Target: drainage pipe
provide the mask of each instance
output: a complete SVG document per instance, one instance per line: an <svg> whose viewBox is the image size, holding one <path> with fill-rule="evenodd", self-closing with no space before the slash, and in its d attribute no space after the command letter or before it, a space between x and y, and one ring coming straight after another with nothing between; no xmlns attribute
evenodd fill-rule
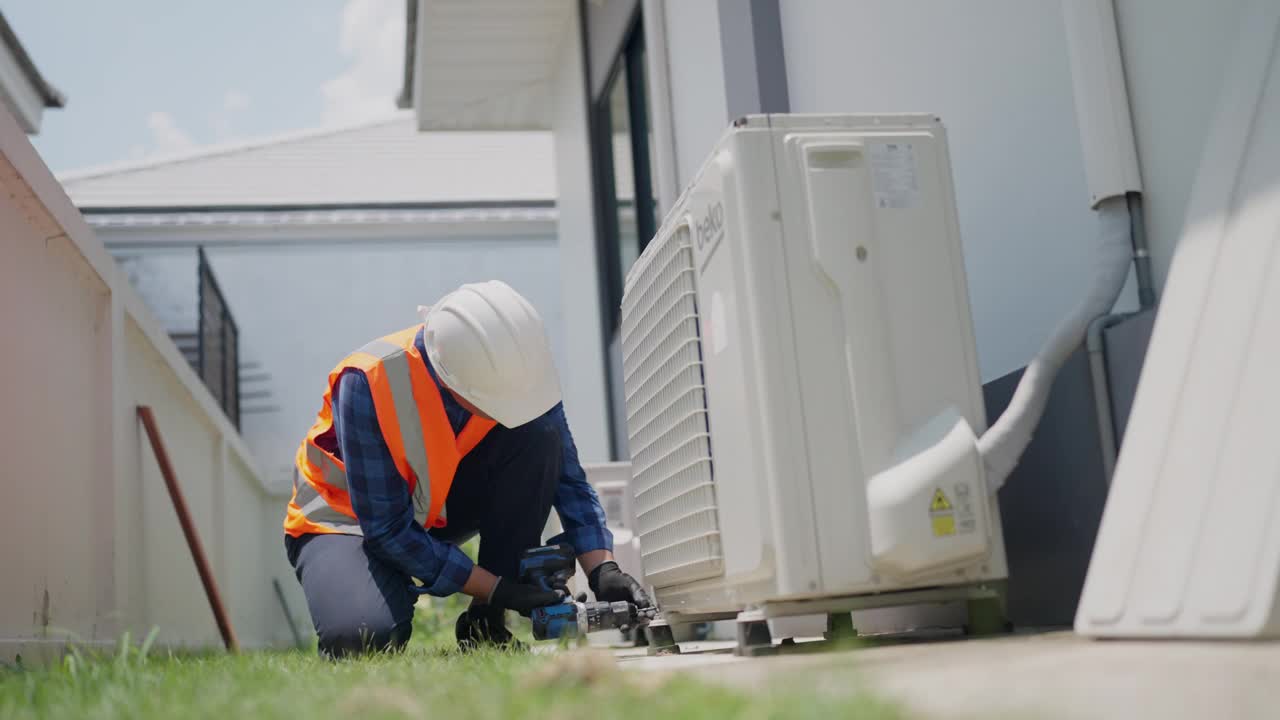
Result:
<svg viewBox="0 0 1280 720"><path fill-rule="evenodd" d="M1108 328L1127 318L1130 314L1109 314L1100 316L1089 325L1086 338L1086 347L1089 361L1095 408L1105 481L1109 485L1113 476L1118 453L1117 448L1117 435L1115 431L1109 385L1105 362L1103 332Z"/></svg>
<svg viewBox="0 0 1280 720"><path fill-rule="evenodd" d="M1131 233L1134 257L1135 277L1137 284L1139 306L1140 310L1150 310L1156 306L1156 297L1149 248L1147 242L1143 210L1143 200L1140 192L1130 192L1126 194L1131 222Z"/></svg>
<svg viewBox="0 0 1280 720"><path fill-rule="evenodd" d="M1099 444L1104 471L1104 479L1110 486L1118 456L1119 437L1114 425L1113 406L1105 359L1105 346L1102 333L1107 329L1132 316L1131 312L1101 316L1091 323L1087 333L1086 344L1089 360L1099 439ZM1142 211L1142 199L1140 193L1128 193L1126 197L1130 215L1133 258L1140 310L1150 310L1155 307L1156 301L1149 254L1146 242Z"/></svg>

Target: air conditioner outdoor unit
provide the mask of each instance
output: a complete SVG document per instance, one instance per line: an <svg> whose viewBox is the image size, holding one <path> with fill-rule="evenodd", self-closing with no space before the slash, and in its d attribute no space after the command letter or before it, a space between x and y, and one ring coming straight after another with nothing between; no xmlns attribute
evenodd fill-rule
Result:
<svg viewBox="0 0 1280 720"><path fill-rule="evenodd" d="M944 128L933 115L774 115L745 117L728 130L628 275L622 306L622 350L634 500L646 581L654 587L665 617L674 622L735 616L743 623L796 614L837 613L860 608L953 599L993 601L992 583L1007 575L998 507L987 491L975 440L986 427Z"/></svg>

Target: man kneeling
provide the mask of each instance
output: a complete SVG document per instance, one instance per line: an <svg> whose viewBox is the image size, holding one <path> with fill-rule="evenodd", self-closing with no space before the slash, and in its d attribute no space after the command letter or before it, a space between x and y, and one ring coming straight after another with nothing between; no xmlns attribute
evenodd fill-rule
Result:
<svg viewBox="0 0 1280 720"><path fill-rule="evenodd" d="M414 601L420 592L443 597L460 591L472 597L471 606L457 619L456 634L461 648L515 645L503 619L508 608L524 614L558 601L556 595L516 580L520 554L539 543L552 506L558 511L565 533L554 540L572 544L597 599L651 604L642 587L613 562L611 537L602 508L581 467L560 400L560 388L541 317L525 299L504 283L492 281L462 286L431 308L421 308L423 323L369 342L343 359L328 376L322 407L297 453L294 491L284 524L286 550L306 596L322 653L336 657L364 650L401 649L411 635ZM457 546L479 534L479 563L473 563Z"/></svg>

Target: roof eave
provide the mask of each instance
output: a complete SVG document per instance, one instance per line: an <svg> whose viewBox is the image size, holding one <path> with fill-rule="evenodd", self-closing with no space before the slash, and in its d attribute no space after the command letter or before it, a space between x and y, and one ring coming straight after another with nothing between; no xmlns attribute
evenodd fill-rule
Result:
<svg viewBox="0 0 1280 720"><path fill-rule="evenodd" d="M12 54L15 61L26 79L39 95L45 108L58 109L65 107L66 96L44 78L8 23L2 12L0 12L0 41Z"/></svg>
<svg viewBox="0 0 1280 720"><path fill-rule="evenodd" d="M524 0L516 6L526 13L539 14L538 21L521 27L523 44L534 46L533 55L512 54L510 44L491 33L504 8L509 9L511 0L473 0L460 11L456 5L428 0L409 0L413 5L414 29L406 34L406 57L412 57L412 69L406 69L406 85L410 87L419 130L544 131L552 128L551 78L556 71L557 50L566 32L570 32L577 10L576 3L565 0ZM456 42L457 36L467 36L466 44ZM478 53L486 58L484 62L475 61Z"/></svg>
<svg viewBox="0 0 1280 720"><path fill-rule="evenodd" d="M403 82L401 92L397 100L397 107L401 109L408 109L414 107L414 91L418 6L417 0L406 0L407 15L406 28L405 54L403 73Z"/></svg>

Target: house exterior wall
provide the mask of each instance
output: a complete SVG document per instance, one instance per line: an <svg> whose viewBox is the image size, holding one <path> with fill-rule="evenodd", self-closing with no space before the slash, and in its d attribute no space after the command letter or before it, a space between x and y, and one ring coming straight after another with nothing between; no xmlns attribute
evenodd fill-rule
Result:
<svg viewBox="0 0 1280 720"><path fill-rule="evenodd" d="M559 247L564 353L562 380L566 413L582 460L586 462L601 462L609 459L610 451L602 334L601 298L597 266L593 195L581 38L576 21L562 44L554 86L554 132L556 175L559 190L557 231Z"/></svg>
<svg viewBox="0 0 1280 720"><path fill-rule="evenodd" d="M100 230L109 247L136 280L149 303L164 310L163 322L169 330L195 330L196 317L196 245L202 244L240 331L241 362L256 362L270 378L253 386L271 392L269 397L242 402L242 406L277 406L278 411L242 414L240 429L271 486L283 490L291 484L294 452L319 409L328 372L348 353L374 338L420 322L416 306L430 304L463 283L500 278L529 298L544 318L568 397L579 384L566 350L559 255L549 222L539 234L515 236L415 237L412 229L397 229L401 237L378 239L378 228L367 228L365 239L334 237L309 241L297 235L286 244L247 236L233 242L213 236L185 236L182 229L151 235L128 229Z"/></svg>
<svg viewBox="0 0 1280 720"><path fill-rule="evenodd" d="M1244 13L1245 0L1114 0L1144 188L1145 215L1157 288L1162 288L1186 217L1186 208L1212 118L1218 110L1219 94Z"/></svg>
<svg viewBox="0 0 1280 720"><path fill-rule="evenodd" d="M730 122L721 45L717 0L683 0L664 3L669 89L676 160L676 176L681 190L690 182L708 153ZM660 58L650 56L649 63L661 62ZM658 157L659 166L668 161L666 157Z"/></svg>
<svg viewBox="0 0 1280 720"><path fill-rule="evenodd" d="M1089 203L1075 114L1062 10L1055 0L977 0L965 3L929 2L781 0L783 36L793 112L865 112L924 111L938 114L947 127L982 378L989 381L1027 363L1062 317L1077 304L1092 277L1096 239L1095 222Z"/></svg>
<svg viewBox="0 0 1280 720"><path fill-rule="evenodd" d="M991 380L1027 363L1059 320L1076 304L1092 276L1096 231L1088 197L1074 105L1061 3L1056 0L975 0L963 4L930 0L778 0L790 110L798 113L925 111L939 114L948 130L983 381ZM1202 136L1216 102L1223 67L1235 33L1242 0L1207 4L1190 0L1117 0L1117 13L1146 192L1147 226L1158 280L1162 281L1182 227L1185 201L1199 164ZM691 0L664 4L677 177L681 186L687 184L728 122L725 55L720 26L734 2ZM1133 310L1137 301L1131 281L1116 309Z"/></svg>
<svg viewBox="0 0 1280 720"><path fill-rule="evenodd" d="M248 449L44 166L12 115L0 109L0 325L6 333L6 372L0 374L0 393L7 399L0 432L6 439L6 464L0 478L6 497L6 520L0 531L0 659L37 661L56 655L69 642L90 646L112 644L127 630L136 641L154 627L161 645L213 645L219 642L208 605L135 412L139 404L151 405L243 646L276 645L290 637L270 581L291 576L277 533L270 541L264 514L285 500L270 494L249 457ZM295 613L304 607L296 582L283 582Z"/></svg>

